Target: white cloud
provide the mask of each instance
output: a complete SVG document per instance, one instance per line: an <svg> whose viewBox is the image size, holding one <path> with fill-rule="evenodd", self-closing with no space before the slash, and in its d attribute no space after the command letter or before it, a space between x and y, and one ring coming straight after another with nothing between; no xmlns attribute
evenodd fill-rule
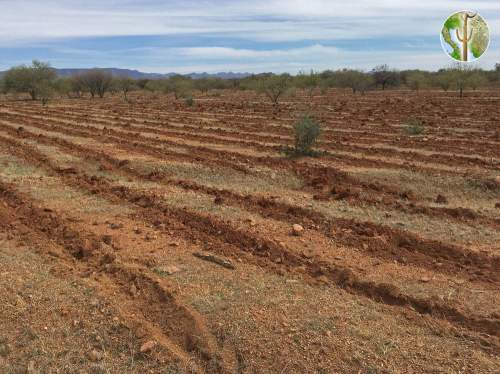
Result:
<svg viewBox="0 0 500 374"><path fill-rule="evenodd" d="M449 59L440 51L439 34L443 20L454 11L462 9L477 9L489 23L492 39L489 51L481 60L487 68L500 59L500 0L463 1L459 0L422 0L412 3L401 0L359 0L355 1L333 0L148 0L141 1L125 0L46 0L0 0L0 47L38 47L58 56L50 59L56 66L74 66L78 63L104 66L134 64L129 67L161 72L224 71L228 70L258 72L263 71L292 71L346 67L369 68L379 63L387 63L400 68L410 67L435 68L449 63ZM229 39L233 41L230 47L221 42L214 45L183 48L161 48L153 45L132 49L125 45L122 50L85 47L86 49L71 44L72 38L114 36L163 35L173 39L181 34L210 37L212 41ZM359 39L368 40L399 37L406 36L410 39L397 50L395 46L369 45L343 49L334 46L338 41ZM241 47L261 43L298 42L306 47L294 48L273 46L272 49ZM436 40L435 52L429 54L417 39L430 37ZM4 59L3 64L17 63L16 57L8 61ZM240 47L235 47L235 40L240 42ZM60 44L62 38L70 41Z"/></svg>
<svg viewBox="0 0 500 374"><path fill-rule="evenodd" d="M317 44L303 48L266 50L241 49L222 47L203 47L181 48L170 49L172 52L181 56L208 59L277 59L291 58L298 59L312 59L320 57L330 57L338 55L340 49L333 47L329 47Z"/></svg>
<svg viewBox="0 0 500 374"><path fill-rule="evenodd" d="M400 0L361 0L348 2L339 0L320 0L192 1L74 1L62 1L50 0L42 2L33 0L20 1L5 0L0 2L2 9L0 16L0 42L5 43L26 39L39 40L61 37L141 35L171 35L185 33L213 34L220 33L262 41L279 41L313 39L333 40L351 38L363 38L386 35L436 35L444 18L453 11L466 8L477 9L488 20L495 35L500 35L500 1L423 0L411 3Z"/></svg>

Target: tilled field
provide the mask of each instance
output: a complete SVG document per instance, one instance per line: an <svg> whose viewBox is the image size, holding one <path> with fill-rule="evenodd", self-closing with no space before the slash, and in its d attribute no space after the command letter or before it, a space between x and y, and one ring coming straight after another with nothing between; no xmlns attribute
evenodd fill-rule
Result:
<svg viewBox="0 0 500 374"><path fill-rule="evenodd" d="M0 282L2 302L0 309L0 366L11 372L30 369L45 371L86 369L116 372L124 371L242 373L500 372L500 104L499 92L480 92L459 101L451 94L390 92L355 96L338 93L315 97L311 110L324 126L318 147L327 153L319 158L288 159L280 151L293 143L292 127L306 100L299 95L275 109L252 94L225 92L221 95L197 97L192 108L170 99L138 96L129 104L117 98L98 100L61 100L44 109L38 102L0 101ZM423 119L426 131L420 136L407 136L403 123L412 116ZM215 263L192 255L201 252L223 262ZM293 232L294 225L300 225L304 231Z"/></svg>

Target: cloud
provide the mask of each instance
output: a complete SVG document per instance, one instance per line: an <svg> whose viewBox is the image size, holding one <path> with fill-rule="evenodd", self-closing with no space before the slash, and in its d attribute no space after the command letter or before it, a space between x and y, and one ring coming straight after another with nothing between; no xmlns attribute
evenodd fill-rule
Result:
<svg viewBox="0 0 500 374"><path fill-rule="evenodd" d="M410 3L399 0L359 0L350 2L342 0L148 0L141 1L123 0L47 0L43 2L32 0L0 0L0 53L3 58L0 63L7 65L35 58L46 58L59 65L74 66L116 65L168 70L190 69L213 71L212 69L260 71L286 69L293 70L357 64L362 67L380 62L386 62L399 66L437 67L449 61L440 49L439 34L443 20L455 10L472 8L479 11L489 23L492 39L489 51L482 60L490 67L497 58L500 44L496 41L500 35L500 0L463 1L459 0L422 0ZM132 37L141 37L140 41L130 45ZM165 41L158 44L155 40L160 36Z"/></svg>
<svg viewBox="0 0 500 374"><path fill-rule="evenodd" d="M62 37L116 36L129 35L222 34L227 34L260 41L276 41L314 39L332 40L351 38L359 38L406 33L413 35L435 35L445 17L455 10L472 7L479 10L491 22L498 24L500 17L500 1L486 1L426 0L410 3L397 0L374 1L362 0L351 2L336 0L305 0L207 1L84 1L60 1L50 0L42 2L32 0L20 1L4 0L2 4L2 12L0 16L0 41L5 43L11 40L19 41L24 39L39 40ZM492 28L496 34L499 27Z"/></svg>
<svg viewBox="0 0 500 374"><path fill-rule="evenodd" d="M320 57L331 57L339 54L339 49L334 47L329 47L317 44L308 47L283 50L261 50L241 49L222 47L204 47L182 48L172 49L172 52L182 56L207 59L277 59L291 58L296 59L314 59Z"/></svg>

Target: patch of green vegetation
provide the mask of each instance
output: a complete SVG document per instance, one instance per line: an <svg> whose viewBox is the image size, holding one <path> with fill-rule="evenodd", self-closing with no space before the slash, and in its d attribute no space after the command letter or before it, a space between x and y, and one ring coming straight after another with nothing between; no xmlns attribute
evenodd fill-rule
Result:
<svg viewBox="0 0 500 374"><path fill-rule="evenodd" d="M317 157L321 155L321 152L313 150L313 148L320 134L321 130L320 124L307 115L299 120L294 126L294 132L295 144L293 148L287 147L283 151L288 157L300 157L304 156Z"/></svg>
<svg viewBox="0 0 500 374"><path fill-rule="evenodd" d="M405 132L409 135L421 135L425 130L425 128L421 120L416 119L414 118L410 118L405 124Z"/></svg>

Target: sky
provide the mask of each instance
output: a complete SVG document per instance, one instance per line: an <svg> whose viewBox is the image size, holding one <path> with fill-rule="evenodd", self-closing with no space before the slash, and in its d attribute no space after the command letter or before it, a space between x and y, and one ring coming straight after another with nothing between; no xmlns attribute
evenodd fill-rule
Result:
<svg viewBox="0 0 500 374"><path fill-rule="evenodd" d="M245 0L148 0L141 1L123 0L0 0L0 71L36 59L48 61L56 68L117 67L157 73L226 72L285 72L296 73L301 71L352 68L367 70L384 63L396 69L416 68L434 70L450 65L452 61L442 50L440 42L440 31L445 18L459 10L477 10L489 25L491 42L488 50L479 61L478 66L488 69L500 60L500 0L478 0L472 1L450 0Z"/></svg>

